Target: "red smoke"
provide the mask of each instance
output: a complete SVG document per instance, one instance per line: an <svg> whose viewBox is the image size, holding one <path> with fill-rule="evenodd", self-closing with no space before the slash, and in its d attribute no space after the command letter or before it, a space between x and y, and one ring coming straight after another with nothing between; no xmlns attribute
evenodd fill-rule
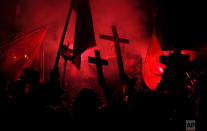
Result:
<svg viewBox="0 0 207 131"><path fill-rule="evenodd" d="M80 90L85 87L94 88L102 97L102 90L98 89L96 67L92 64L88 64L88 56L94 56L94 50L97 49L101 51L101 56L109 61L109 66L104 66L104 73L107 84L113 85L119 85L120 83L118 69L114 49L114 44L110 41L100 40L99 34L112 35L112 25L116 25L118 30L119 36L130 40L130 44L121 44L122 54L126 72L132 76L136 76L141 67L137 67L137 65L140 61L140 57L144 60L147 50L148 44L150 43L152 28L152 4L151 0L147 2L144 0L92 0L90 1L97 47L87 50L82 56L82 61L81 70L77 70L75 66L68 62L65 77L66 93L68 90L71 99L73 99ZM45 52L45 76L48 76L50 70L53 68L58 47L62 33L69 6L70 6L71 0L21 0L18 10L17 23L18 27L24 32L34 29L43 25L47 25L49 28L48 32L44 40ZM65 43L70 42L70 48L73 48L75 24L75 12L72 12L72 14L68 30L65 41ZM63 77L64 65L63 59L61 59L59 66L60 67L61 77ZM113 88L117 93L122 91L121 87L117 86Z"/></svg>
<svg viewBox="0 0 207 131"><path fill-rule="evenodd" d="M154 35L152 38L153 22L153 9L152 0L90 0L91 9L97 46L97 47L90 49L83 53L82 60L81 70L78 70L75 66L68 62L65 75L64 84L65 86L66 100L73 101L79 91L83 88L91 88L96 90L102 100L104 100L104 96L102 91L97 82L97 77L96 66L88 63L88 56L94 56L94 50L96 49L100 50L102 58L107 59L110 65L103 68L106 81L112 88L119 97L122 90L120 83L117 63L114 48L114 42L103 40L99 38L99 34L112 35L112 25L116 25L117 27L120 38L125 38L130 40L130 45L121 43L121 48L125 70L129 76L136 76L140 78L141 64L143 61L143 77L147 85L151 89L155 89L161 78L161 76L164 70L164 66L159 61L159 56L167 52L162 52L158 41ZM47 24L49 28L45 38L43 42L45 47L45 76L47 77L52 68L53 68L56 56L67 14L68 10L70 6L71 0L20 0L20 4L18 5L17 12L16 24L22 32L27 32ZM66 37L65 43L70 43L69 48L73 48L75 29L75 20L76 14L73 10ZM64 65L64 61L62 58L59 65L61 76L61 80L63 80ZM149 45L154 46L151 50L151 54L145 55L147 54Z"/></svg>

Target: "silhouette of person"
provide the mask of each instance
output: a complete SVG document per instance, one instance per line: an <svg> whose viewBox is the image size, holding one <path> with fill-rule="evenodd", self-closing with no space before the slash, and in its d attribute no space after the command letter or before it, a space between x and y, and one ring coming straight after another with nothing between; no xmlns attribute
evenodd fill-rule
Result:
<svg viewBox="0 0 207 131"><path fill-rule="evenodd" d="M80 91L76 98L75 103L74 101L74 106L73 110L74 116L75 121L79 121L81 122L86 121L90 122L88 121L96 121L98 117L99 111L98 112L99 101L97 93L93 90L85 88L84 89Z"/></svg>

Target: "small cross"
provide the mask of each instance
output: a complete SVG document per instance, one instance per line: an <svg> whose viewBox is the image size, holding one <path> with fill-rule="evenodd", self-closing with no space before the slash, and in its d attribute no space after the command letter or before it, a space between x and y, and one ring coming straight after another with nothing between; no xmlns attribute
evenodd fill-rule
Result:
<svg viewBox="0 0 207 131"><path fill-rule="evenodd" d="M96 50L95 51L95 57L88 57L89 64L90 63L96 64L98 76L98 80L100 84L103 84L104 82L103 69L103 65L108 65L108 61L103 59L101 59L100 51Z"/></svg>

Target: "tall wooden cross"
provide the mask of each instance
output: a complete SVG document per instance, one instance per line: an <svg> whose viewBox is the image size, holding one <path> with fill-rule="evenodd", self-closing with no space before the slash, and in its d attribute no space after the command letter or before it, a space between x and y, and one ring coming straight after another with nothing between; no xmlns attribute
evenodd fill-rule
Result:
<svg viewBox="0 0 207 131"><path fill-rule="evenodd" d="M120 46L120 42L123 43L129 44L131 42L127 39L121 38L119 38L116 26L112 26L112 28L113 36L101 35L100 36L101 39L110 40L110 41L114 41L115 49L117 60L119 70L120 76L121 81L125 83L126 81L126 76L124 68L124 66L122 58L121 50Z"/></svg>
<svg viewBox="0 0 207 131"><path fill-rule="evenodd" d="M103 73L103 65L108 65L108 61L103 59L101 59L100 51L96 50L95 51L95 57L88 57L89 63L91 63L96 64L98 76L98 80L100 84L104 84L105 83Z"/></svg>

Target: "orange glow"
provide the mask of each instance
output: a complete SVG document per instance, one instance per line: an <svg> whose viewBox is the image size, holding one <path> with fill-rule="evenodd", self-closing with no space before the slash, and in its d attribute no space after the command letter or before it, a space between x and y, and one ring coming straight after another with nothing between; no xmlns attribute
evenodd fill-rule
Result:
<svg viewBox="0 0 207 131"><path fill-rule="evenodd" d="M29 56L25 54L24 57L26 59L30 58L29 57Z"/></svg>
<svg viewBox="0 0 207 131"><path fill-rule="evenodd" d="M13 56L13 59L17 59L17 57L15 56Z"/></svg>

